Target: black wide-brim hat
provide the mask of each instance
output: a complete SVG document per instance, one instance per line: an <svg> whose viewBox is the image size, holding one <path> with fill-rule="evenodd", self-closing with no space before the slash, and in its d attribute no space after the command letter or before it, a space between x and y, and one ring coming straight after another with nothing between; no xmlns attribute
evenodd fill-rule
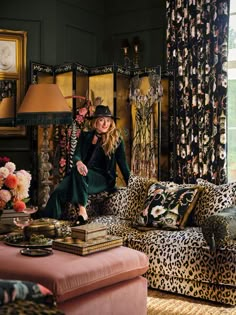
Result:
<svg viewBox="0 0 236 315"><path fill-rule="evenodd" d="M92 120L93 119L101 117L109 117L113 119L119 119L118 117L114 117L111 112L108 106L104 105L97 105L95 111L92 116L86 118Z"/></svg>

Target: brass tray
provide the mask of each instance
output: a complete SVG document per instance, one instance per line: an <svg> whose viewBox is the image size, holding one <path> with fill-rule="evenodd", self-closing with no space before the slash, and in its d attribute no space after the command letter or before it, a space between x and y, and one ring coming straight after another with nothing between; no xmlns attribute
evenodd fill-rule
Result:
<svg viewBox="0 0 236 315"><path fill-rule="evenodd" d="M15 230L16 228L16 226L12 224L2 223L0 221L0 235L2 234L6 234L11 232Z"/></svg>
<svg viewBox="0 0 236 315"><path fill-rule="evenodd" d="M24 236L21 234L17 234L19 235L13 234L15 235L9 235L5 238L4 243L7 245L17 247L30 248L45 248L52 247L52 239L45 239L48 240L44 243L30 243L30 242L25 240Z"/></svg>

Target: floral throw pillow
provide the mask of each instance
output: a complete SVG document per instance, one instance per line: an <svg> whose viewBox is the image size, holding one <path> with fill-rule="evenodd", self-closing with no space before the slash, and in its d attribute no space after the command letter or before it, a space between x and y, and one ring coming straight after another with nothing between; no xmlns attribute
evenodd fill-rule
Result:
<svg viewBox="0 0 236 315"><path fill-rule="evenodd" d="M153 183L149 188L147 196L145 203L144 208L137 219L134 225L139 226L156 228L171 229L183 229L186 225L188 218L196 203L200 190L198 186L194 185L190 187L185 187L176 185L170 186L169 185L165 186L159 183Z"/></svg>
<svg viewBox="0 0 236 315"><path fill-rule="evenodd" d="M52 306L56 304L55 299L53 294L50 290L43 286L43 285L28 281L12 280L6 280L0 279L0 306L11 302L17 300L28 300L33 301L37 303L41 303Z"/></svg>

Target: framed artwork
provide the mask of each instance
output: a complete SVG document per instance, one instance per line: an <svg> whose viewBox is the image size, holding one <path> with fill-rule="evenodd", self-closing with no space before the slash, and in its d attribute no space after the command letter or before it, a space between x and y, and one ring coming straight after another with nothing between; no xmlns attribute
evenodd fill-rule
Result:
<svg viewBox="0 0 236 315"><path fill-rule="evenodd" d="M14 101L15 103L15 113L18 109L23 99L25 93L26 85L26 54L27 36L27 32L23 31L17 31L0 29L0 78L1 86L6 82L12 81L16 82L15 87ZM13 127L5 126L1 126L0 122L0 137L11 136L22 136L26 135L26 127L22 126ZM10 96L2 94L0 100L0 106L2 100L6 97Z"/></svg>
<svg viewBox="0 0 236 315"><path fill-rule="evenodd" d="M26 127L24 126L19 126L15 127L0 127L0 137L6 137L25 136L26 134Z"/></svg>

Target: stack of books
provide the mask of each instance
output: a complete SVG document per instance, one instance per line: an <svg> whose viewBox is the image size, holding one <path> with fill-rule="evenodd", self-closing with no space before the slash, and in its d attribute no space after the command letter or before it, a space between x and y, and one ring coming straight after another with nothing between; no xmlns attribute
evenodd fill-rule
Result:
<svg viewBox="0 0 236 315"><path fill-rule="evenodd" d="M11 209L4 209L2 214L0 218L1 224L14 224L13 222L13 218L18 217L22 218L23 217L28 218L30 215L28 213L20 212L16 212L15 210Z"/></svg>
<svg viewBox="0 0 236 315"><path fill-rule="evenodd" d="M70 228L72 229L71 237L67 237L63 239L59 239L53 240L52 247L54 249L76 254L82 256L101 251L113 248L119 246L123 246L123 238L112 235L108 235L106 227L101 224L97 223L92 223L84 225Z"/></svg>

